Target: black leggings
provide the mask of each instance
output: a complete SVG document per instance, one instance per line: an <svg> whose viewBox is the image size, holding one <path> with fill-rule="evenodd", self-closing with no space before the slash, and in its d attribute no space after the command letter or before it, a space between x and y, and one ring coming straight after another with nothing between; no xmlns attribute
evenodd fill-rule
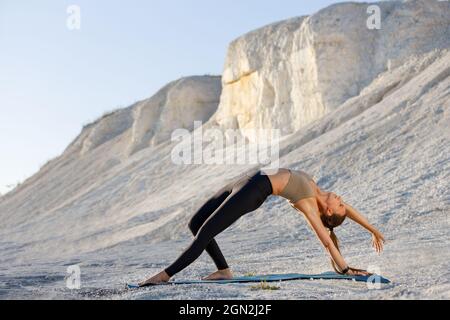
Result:
<svg viewBox="0 0 450 320"><path fill-rule="evenodd" d="M170 266L165 269L166 273L171 277L191 264L206 250L213 260L219 270L227 269L228 265L214 237L226 229L244 215L257 209L263 204L269 195L273 192L271 183L268 177L260 171L249 173L223 188L211 198L198 210L189 223L189 227L195 237L190 245Z"/></svg>

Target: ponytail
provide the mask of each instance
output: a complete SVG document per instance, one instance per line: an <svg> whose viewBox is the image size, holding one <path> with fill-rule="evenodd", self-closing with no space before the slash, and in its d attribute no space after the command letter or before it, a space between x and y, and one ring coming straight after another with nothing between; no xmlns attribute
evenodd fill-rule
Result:
<svg viewBox="0 0 450 320"><path fill-rule="evenodd" d="M333 228L329 228L330 233L329 234L332 241L334 245L340 254L339 241L335 233L334 232ZM337 273L342 274L341 269L340 271L338 267L332 258L330 258L331 264L333 268Z"/></svg>
<svg viewBox="0 0 450 320"><path fill-rule="evenodd" d="M346 217L347 216L339 216L335 214L333 215L328 217L324 215L320 216L322 222L325 227L329 229L329 235L335 247L338 251L340 254L341 252L339 246L339 241L335 233L334 232L334 228L342 224ZM344 274L342 269L341 271L340 269L332 258L330 258L331 264L336 273L340 274ZM364 271L366 270L364 270L348 267L348 270L350 270L358 272Z"/></svg>
<svg viewBox="0 0 450 320"><path fill-rule="evenodd" d="M333 228L329 228L330 233L329 234L332 241L334 245L340 254L339 241L335 233L334 232ZM332 266L336 273L340 274L344 274L338 267L334 261L334 260L330 258L330 259ZM357 272L366 272L366 270L349 267L348 268L348 269Z"/></svg>

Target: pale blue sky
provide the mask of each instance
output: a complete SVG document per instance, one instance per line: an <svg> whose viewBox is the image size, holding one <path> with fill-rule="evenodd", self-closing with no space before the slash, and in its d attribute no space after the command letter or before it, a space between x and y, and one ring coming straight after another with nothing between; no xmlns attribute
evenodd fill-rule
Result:
<svg viewBox="0 0 450 320"><path fill-rule="evenodd" d="M273 22L293 17L312 13L330 4L342 1L314 0L255 0L233 1L195 0L131 0L127 1L109 0L74 0L70 1L54 0L26 1L20 0L0 0L0 193L5 193L7 185L16 183L35 173L48 160L59 155L80 132L83 124L93 121L107 111L129 105L136 101L149 97L169 82L188 75L221 74L228 44L240 35ZM71 31L66 27L67 7L74 4L81 8L81 31Z"/></svg>

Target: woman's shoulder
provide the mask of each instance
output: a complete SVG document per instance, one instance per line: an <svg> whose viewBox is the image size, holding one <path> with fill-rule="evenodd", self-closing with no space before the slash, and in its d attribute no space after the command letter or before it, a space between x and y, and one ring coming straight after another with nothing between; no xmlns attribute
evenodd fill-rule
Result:
<svg viewBox="0 0 450 320"><path fill-rule="evenodd" d="M310 197L309 198L305 198L300 200L295 203L293 203L289 201L290 205L295 209L300 212L307 215L309 214L313 214L318 211L318 207L316 198Z"/></svg>

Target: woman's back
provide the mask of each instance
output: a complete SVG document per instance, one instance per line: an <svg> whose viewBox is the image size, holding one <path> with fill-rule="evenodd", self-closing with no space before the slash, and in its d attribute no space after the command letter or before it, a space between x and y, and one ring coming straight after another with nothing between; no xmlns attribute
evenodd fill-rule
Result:
<svg viewBox="0 0 450 320"><path fill-rule="evenodd" d="M289 200L290 202L295 203L301 200L306 198L315 197L315 193L312 184L311 186L311 181L314 182L310 175L303 171L299 170L289 170L290 174L289 179L286 185L279 195Z"/></svg>

